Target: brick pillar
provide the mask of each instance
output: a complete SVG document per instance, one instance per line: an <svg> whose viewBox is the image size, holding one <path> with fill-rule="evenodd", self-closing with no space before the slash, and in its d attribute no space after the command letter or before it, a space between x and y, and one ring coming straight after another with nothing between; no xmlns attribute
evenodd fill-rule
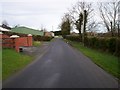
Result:
<svg viewBox="0 0 120 90"><path fill-rule="evenodd" d="M19 36L15 35L13 35L9 37L12 38L14 43L14 45L13 45L16 51L19 52Z"/></svg>
<svg viewBox="0 0 120 90"><path fill-rule="evenodd" d="M28 34L28 46L32 46L33 40L32 35L30 34Z"/></svg>
<svg viewBox="0 0 120 90"><path fill-rule="evenodd" d="M19 46L20 48L19 43L19 38L15 38L14 40L15 44L15 49L18 53L19 51Z"/></svg>

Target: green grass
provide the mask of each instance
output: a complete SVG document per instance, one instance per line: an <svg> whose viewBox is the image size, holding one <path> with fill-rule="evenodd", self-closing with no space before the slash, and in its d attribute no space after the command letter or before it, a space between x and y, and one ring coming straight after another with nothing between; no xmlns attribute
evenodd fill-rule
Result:
<svg viewBox="0 0 120 90"><path fill-rule="evenodd" d="M45 34L41 31L35 30L30 28L24 27L15 27L17 28L13 28L12 27L11 32L19 33L26 34L38 35L43 36Z"/></svg>
<svg viewBox="0 0 120 90"><path fill-rule="evenodd" d="M2 52L2 79L4 80L8 78L9 76L13 75L13 74L21 69L33 60L33 58L29 56L18 53L15 51L11 49L3 49Z"/></svg>
<svg viewBox="0 0 120 90"><path fill-rule="evenodd" d="M33 46L37 47L41 45L41 42L39 41L34 41L33 44Z"/></svg>
<svg viewBox="0 0 120 90"><path fill-rule="evenodd" d="M119 69L118 66L118 57L112 55L104 52L102 52L88 48L83 46L81 43L75 42L70 41L70 44L74 47L81 51L82 53L88 57L95 63L109 73L116 77L120 79L120 73L118 69Z"/></svg>

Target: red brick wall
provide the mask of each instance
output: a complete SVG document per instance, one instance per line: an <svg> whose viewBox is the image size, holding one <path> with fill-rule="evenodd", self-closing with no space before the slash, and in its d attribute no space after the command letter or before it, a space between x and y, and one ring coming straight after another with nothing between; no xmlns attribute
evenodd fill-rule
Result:
<svg viewBox="0 0 120 90"><path fill-rule="evenodd" d="M4 34L0 34L0 39L5 38L11 38L9 36Z"/></svg>
<svg viewBox="0 0 120 90"><path fill-rule="evenodd" d="M32 36L27 36L29 37L24 37L16 38L15 41L15 48L18 53L19 51L19 47L22 46L32 46Z"/></svg>
<svg viewBox="0 0 120 90"><path fill-rule="evenodd" d="M2 45L0 45L0 46L4 47L8 47L12 48L13 47L13 43L14 43L12 39L8 36L4 34L0 34L0 37Z"/></svg>
<svg viewBox="0 0 120 90"><path fill-rule="evenodd" d="M2 39L2 47L15 48L16 51L19 52L19 47L24 46L32 46L32 36L25 37L21 37L13 39L6 35L2 34L1 36L0 34L0 39ZM6 43L7 43L7 44L6 45Z"/></svg>

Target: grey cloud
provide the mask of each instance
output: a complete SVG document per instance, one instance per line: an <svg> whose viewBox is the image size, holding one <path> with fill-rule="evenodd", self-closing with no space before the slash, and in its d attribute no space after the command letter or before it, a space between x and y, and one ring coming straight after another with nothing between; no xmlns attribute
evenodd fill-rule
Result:
<svg viewBox="0 0 120 90"><path fill-rule="evenodd" d="M30 27L39 28L41 24L47 28L49 30L51 30L53 25L55 30L56 30L58 26L61 21L61 18L67 10L67 8L72 7L70 6L79 0L17 0L19 1L12 0L8 2L9 1L5 0L1 3L2 5L2 20L4 20L4 18L7 22L8 20L9 25L12 25L13 26L17 24L25 25Z"/></svg>

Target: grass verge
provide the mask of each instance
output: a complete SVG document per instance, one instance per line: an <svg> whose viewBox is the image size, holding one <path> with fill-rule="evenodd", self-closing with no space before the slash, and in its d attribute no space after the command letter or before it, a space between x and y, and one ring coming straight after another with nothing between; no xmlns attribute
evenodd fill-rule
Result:
<svg viewBox="0 0 120 90"><path fill-rule="evenodd" d="M68 42L74 47L81 51L82 53L88 57L96 64L102 68L106 71L119 79L120 79L120 74L118 66L119 62L118 64L118 57L112 55L104 52L99 52L101 51L94 50L90 48L84 47L81 43L70 41Z"/></svg>
<svg viewBox="0 0 120 90"><path fill-rule="evenodd" d="M22 53L17 53L17 52L11 49L3 49L2 52L2 79L5 80L6 79L13 74L21 69L33 60L33 58L29 56L21 54Z"/></svg>
<svg viewBox="0 0 120 90"><path fill-rule="evenodd" d="M41 42L39 41L34 41L33 44L33 46L37 47L41 45Z"/></svg>

